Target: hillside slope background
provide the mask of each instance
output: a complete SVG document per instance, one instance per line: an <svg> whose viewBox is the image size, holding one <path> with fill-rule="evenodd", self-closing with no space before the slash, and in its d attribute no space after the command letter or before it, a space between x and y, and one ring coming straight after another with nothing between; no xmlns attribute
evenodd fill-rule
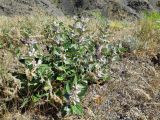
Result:
<svg viewBox="0 0 160 120"><path fill-rule="evenodd" d="M50 14L57 16L61 16L65 14L69 15L84 14L85 14L85 12L92 10L100 10L104 16L106 16L110 18L114 17L117 18L122 18L128 15L135 17L140 17L140 13L143 11L149 11L154 10L159 11L160 3L158 0L91 0L93 1L85 0L29 0L31 1L25 0L1 0L0 3L0 14L3 15L26 15L34 13L35 11L42 10Z"/></svg>

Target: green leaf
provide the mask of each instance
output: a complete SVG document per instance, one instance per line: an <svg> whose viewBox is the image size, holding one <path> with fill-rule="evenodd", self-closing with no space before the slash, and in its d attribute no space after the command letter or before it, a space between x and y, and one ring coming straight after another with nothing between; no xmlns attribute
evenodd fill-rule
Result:
<svg viewBox="0 0 160 120"><path fill-rule="evenodd" d="M62 81L65 79L62 77L57 77L56 81L57 80Z"/></svg>
<svg viewBox="0 0 160 120"><path fill-rule="evenodd" d="M127 48L124 48L122 47L118 49L120 53L121 52L122 53L127 52Z"/></svg>
<svg viewBox="0 0 160 120"><path fill-rule="evenodd" d="M32 102L36 103L37 102L41 99L40 98L36 96L32 95L34 96L31 96Z"/></svg>
<svg viewBox="0 0 160 120"><path fill-rule="evenodd" d="M59 66L57 69L61 71L65 71L66 67L63 66Z"/></svg>
<svg viewBox="0 0 160 120"><path fill-rule="evenodd" d="M83 113L83 109L81 105L79 104L75 104L77 105L71 105L71 110L73 114L82 115Z"/></svg>
<svg viewBox="0 0 160 120"><path fill-rule="evenodd" d="M76 86L78 81L77 75L75 75L74 80L73 84L74 83Z"/></svg>
<svg viewBox="0 0 160 120"><path fill-rule="evenodd" d="M105 74L103 78L104 81L110 80L111 78L109 75Z"/></svg>
<svg viewBox="0 0 160 120"><path fill-rule="evenodd" d="M50 85L46 83L44 86L44 90L47 91L52 88L51 87Z"/></svg>
<svg viewBox="0 0 160 120"><path fill-rule="evenodd" d="M66 60L63 62L67 65L71 64L71 61L70 60Z"/></svg>
<svg viewBox="0 0 160 120"><path fill-rule="evenodd" d="M41 64L38 68L37 70L38 74L40 77L45 79L46 78L52 79L51 78L53 74L53 71L52 71L50 66L46 64Z"/></svg>
<svg viewBox="0 0 160 120"><path fill-rule="evenodd" d="M28 103L29 102L29 98L25 98L23 101L22 106L21 104L20 108L24 108Z"/></svg>
<svg viewBox="0 0 160 120"><path fill-rule="evenodd" d="M112 60L113 62L116 61L120 60L120 57L117 55L113 57Z"/></svg>
<svg viewBox="0 0 160 120"><path fill-rule="evenodd" d="M69 93L71 92L70 86L68 81L67 83L66 86L66 92Z"/></svg>
<svg viewBox="0 0 160 120"><path fill-rule="evenodd" d="M3 46L1 42L0 45L0 49L4 47Z"/></svg>

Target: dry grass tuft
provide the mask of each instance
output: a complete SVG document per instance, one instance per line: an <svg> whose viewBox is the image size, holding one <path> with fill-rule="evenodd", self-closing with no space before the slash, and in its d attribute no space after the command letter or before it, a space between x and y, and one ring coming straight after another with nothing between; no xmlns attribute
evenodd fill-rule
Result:
<svg viewBox="0 0 160 120"><path fill-rule="evenodd" d="M129 27L131 24L127 23L129 22L123 21L111 20L113 21L109 21L109 28L113 31L120 31L125 28Z"/></svg>
<svg viewBox="0 0 160 120"><path fill-rule="evenodd" d="M151 15L153 16L148 16L148 18L144 19L139 21L137 25L137 29L136 36L138 37L140 44L142 50L148 51L152 51L152 53L155 53L160 52L159 45L160 47L160 29L159 25L160 27L159 18L157 16Z"/></svg>

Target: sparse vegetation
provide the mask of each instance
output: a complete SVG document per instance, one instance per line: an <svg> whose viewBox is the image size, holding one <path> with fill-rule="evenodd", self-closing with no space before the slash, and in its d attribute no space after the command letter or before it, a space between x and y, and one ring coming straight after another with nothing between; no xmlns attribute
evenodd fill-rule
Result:
<svg viewBox="0 0 160 120"><path fill-rule="evenodd" d="M16 16L10 17L0 16L0 119L8 120L13 119L56 119L77 120L81 118L92 120L93 119L134 119L148 119L150 120L159 119L159 110L160 85L159 76L160 72L159 67L160 62L159 57L160 47L160 14L156 12L150 13L145 13L143 19L128 22L124 20L110 20L102 15L101 11L97 10L91 10L88 17L77 16L71 17L72 16L54 17L43 13L27 16ZM58 5L59 0L51 0ZM154 64L152 60L156 61ZM14 114L14 117L10 117Z"/></svg>
<svg viewBox="0 0 160 120"><path fill-rule="evenodd" d="M120 43L115 44L109 43L107 39L108 35L107 28L103 27L99 27L99 31L96 35L92 33L88 34L85 33L87 29L86 22L85 18L80 19L75 17L75 24L67 26L62 22L58 22L57 20L45 18L46 19L40 19L35 25L34 23L35 17L31 17L30 18L25 17L24 19L17 19L20 21L17 23L9 22L8 27L2 26L1 40L2 46L1 50L8 50L15 58L20 65L23 66L23 71L9 71L7 67L5 68L6 72L5 75L2 73L4 77L3 81L2 83L6 82L6 84L1 84L1 91L5 92L4 90L5 86L8 91L3 97L6 97L4 101L10 102L16 99L17 103L12 103L14 104L23 111L25 109L34 109L38 107L44 106L44 108L47 103L53 110L57 108L57 112L62 110L62 114L67 114L71 113L81 115L83 112L80 100L82 99L86 92L89 84L98 83L102 83L110 78L108 70L109 70L108 65L111 61L119 60L121 56L126 50ZM49 20L48 23L44 21ZM9 77L5 78L5 76L6 75ZM2 59L1 62L5 62ZM10 82L12 85L8 85ZM0 70L3 72L5 70ZM3 63L0 65L4 65ZM11 81L7 80L10 79Z"/></svg>
<svg viewBox="0 0 160 120"><path fill-rule="evenodd" d="M159 41L160 33L160 22L159 24L160 17L159 13L154 12L152 13L145 14L145 18L141 20L140 21L138 27L137 33L136 34L140 42L139 45L140 43L141 49L143 49L149 51L151 51L155 53L159 52L159 47L160 39Z"/></svg>

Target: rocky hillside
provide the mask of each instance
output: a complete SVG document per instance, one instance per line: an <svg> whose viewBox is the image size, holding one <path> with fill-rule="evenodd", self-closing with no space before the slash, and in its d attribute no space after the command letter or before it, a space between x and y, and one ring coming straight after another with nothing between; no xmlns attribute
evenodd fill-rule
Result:
<svg viewBox="0 0 160 120"><path fill-rule="evenodd" d="M52 4L50 0L0 0L0 15L7 15L11 16L12 15L27 15L32 14L40 10L48 12L50 14L57 16L61 16L63 15L62 11L56 8L54 4Z"/></svg>
<svg viewBox="0 0 160 120"><path fill-rule="evenodd" d="M64 14L73 15L78 13L79 14L83 14L87 12L85 11L99 10L103 13L102 14L110 18L122 19L127 17L130 16L135 18L140 17L140 13L143 11L159 10L160 5L160 1L156 0L91 0L93 1L89 0L29 0L31 1L25 0L0 0L0 14L3 15L26 15L34 13L34 11L41 9L49 13L50 14L57 16L62 16L64 12Z"/></svg>
<svg viewBox="0 0 160 120"><path fill-rule="evenodd" d="M102 12L102 14L110 18L123 18L129 15L129 16L136 17L140 17L140 13L143 11L159 10L159 4L160 4L158 0L91 0L93 1L87 0L74 0L74 3L73 0L58 0L60 1L60 5L63 11L64 12L68 14L74 14L78 12L82 13L85 11L91 10L98 9Z"/></svg>

